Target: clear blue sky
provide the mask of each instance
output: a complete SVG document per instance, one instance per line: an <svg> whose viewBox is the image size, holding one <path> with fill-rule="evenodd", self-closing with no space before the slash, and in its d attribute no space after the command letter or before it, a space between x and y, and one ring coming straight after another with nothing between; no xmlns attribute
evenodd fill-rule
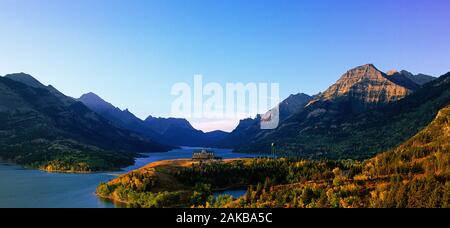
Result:
<svg viewBox="0 0 450 228"><path fill-rule="evenodd" d="M169 115L172 99L170 88L176 82L191 82L194 74L203 74L206 81L219 82L279 82L282 97L299 92L314 94L325 89L350 67L372 62L382 70L397 69L406 69L414 73L424 73L440 75L450 70L450 1L444 0L423 1L415 0L326 1L242 0L127 0L0 0L0 75L15 72L25 72L31 74L44 83L53 85L67 95L78 97L83 93L93 91L120 108L128 108L140 117Z"/></svg>

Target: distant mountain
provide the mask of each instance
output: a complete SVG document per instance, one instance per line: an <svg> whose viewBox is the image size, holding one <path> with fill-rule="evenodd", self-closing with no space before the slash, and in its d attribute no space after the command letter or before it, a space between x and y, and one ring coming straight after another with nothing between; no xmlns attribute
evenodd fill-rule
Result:
<svg viewBox="0 0 450 228"><path fill-rule="evenodd" d="M406 77L400 74L388 75L380 71L372 64L367 64L352 69L348 71L334 84L325 91L313 97L303 94L292 95L280 103L280 125L285 124L285 120L295 113L302 111L307 107L309 111L308 118L325 115L330 119L340 118L339 115L346 115L363 112L370 108L381 106L401 99L419 88L419 86ZM267 135L272 133L272 130L265 131L260 129L259 125L260 119L248 119L240 122L242 123L222 142L223 146L234 147L239 145L250 144L250 142L259 138L263 138Z"/></svg>
<svg viewBox="0 0 450 228"><path fill-rule="evenodd" d="M310 101L311 101L312 97L306 94L302 93L297 93L299 94L293 94L284 100L279 104L279 109L280 119L281 121L286 119L287 118L291 115L299 111Z"/></svg>
<svg viewBox="0 0 450 228"><path fill-rule="evenodd" d="M0 157L23 164L53 170L73 170L78 171L116 169L133 163L133 158L137 152L167 151L170 147L140 137L134 133L114 126L97 114L81 103L64 96L52 87L43 85L29 75L17 74L6 77L0 77Z"/></svg>
<svg viewBox="0 0 450 228"><path fill-rule="evenodd" d="M227 148L235 148L240 146L251 141L253 137L254 137L262 131L260 127L261 117L259 114L256 118L249 118L241 120L239 122L238 126L226 137L221 141L219 143L220 147Z"/></svg>
<svg viewBox="0 0 450 228"><path fill-rule="evenodd" d="M339 81L324 92L318 95L299 112L282 121L278 128L255 136L247 143L235 148L237 151L256 152L269 152L273 142L277 145L277 150L284 153L310 158L349 158L364 159L382 151L388 150L412 136L429 123L439 110L450 102L449 93L449 73L421 87L411 85L411 82L397 75L388 75L381 72L369 64L351 70L344 74Z"/></svg>
<svg viewBox="0 0 450 228"><path fill-rule="evenodd" d="M89 108L109 121L114 125L140 134L142 136L151 140L163 143L166 142L165 138L161 135L157 133L147 126L144 122L129 111L128 109L122 110L116 107L110 103L104 100L101 97L91 92L81 96L78 100Z"/></svg>
<svg viewBox="0 0 450 228"><path fill-rule="evenodd" d="M224 131L218 130L214 130L216 131L207 132L205 133L205 137L206 137L208 142L211 142L211 147L215 147L218 146L218 142L219 142L224 139L224 138L228 136L229 133Z"/></svg>
<svg viewBox="0 0 450 228"><path fill-rule="evenodd" d="M197 130L193 128L191 124L185 119L181 118L170 118L154 117L150 116L145 119L145 124L153 129L154 131L164 135L167 132L172 130L172 128L183 129L185 129L197 131Z"/></svg>
<svg viewBox="0 0 450 228"><path fill-rule="evenodd" d="M181 146L202 147L215 147L219 141L224 140L222 139L228 135L228 133L221 131L215 131L206 133L202 131L195 129L186 119L176 118L158 118L150 116L145 120L146 126L150 128L154 131L162 135L167 141L171 145Z"/></svg>
<svg viewBox="0 0 450 228"><path fill-rule="evenodd" d="M150 116L144 121L138 118L127 109L123 111L104 100L94 93L88 93L81 96L78 100L85 104L89 108L108 120L113 124L117 126L137 133L146 138L165 144L175 146L211 147L215 145L217 141L222 140L227 134L227 133L219 131L208 133L195 129L186 119L170 118L157 118Z"/></svg>
<svg viewBox="0 0 450 228"><path fill-rule="evenodd" d="M218 144L222 147L226 147L231 148L244 144L248 143L255 137L260 134L263 134L268 131L261 129L261 116L266 116L270 112L269 110L266 114L260 115L253 119L249 118L240 121L237 127L226 137ZM305 105L313 98L307 94L301 93L291 95L283 101L278 105L280 122L286 119L293 114L302 110Z"/></svg>
<svg viewBox="0 0 450 228"><path fill-rule="evenodd" d="M412 81L419 85L423 85L436 79L436 77L431 76L423 74L419 74L415 75L407 71L403 70L399 72L398 73L406 77Z"/></svg>

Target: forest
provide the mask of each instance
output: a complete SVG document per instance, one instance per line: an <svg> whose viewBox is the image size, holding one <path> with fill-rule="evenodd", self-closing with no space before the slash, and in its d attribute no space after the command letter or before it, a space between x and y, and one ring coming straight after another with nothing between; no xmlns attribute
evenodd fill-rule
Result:
<svg viewBox="0 0 450 228"><path fill-rule="evenodd" d="M389 151L376 156L363 162L362 167L358 164L345 168L337 167L332 170L332 179L324 178L317 180L299 182L295 180L289 184L277 185L266 183L250 187L246 195L236 200L225 197L205 203L204 207L294 207L311 208L336 207L347 208L352 207L395 208L450 208L450 105L439 112L434 121L419 133L398 147Z"/></svg>
<svg viewBox="0 0 450 228"><path fill-rule="evenodd" d="M0 148L0 155L3 160L9 160L30 168L34 168L51 172L89 172L109 170L119 170L119 167L125 167L134 164L134 153L123 153L111 151L106 151L97 147L85 145L72 140L52 140L38 139L20 143L4 146Z"/></svg>
<svg viewBox="0 0 450 228"><path fill-rule="evenodd" d="M102 197L125 203L131 207L171 207L266 208L370 208L390 208L394 207L405 208L450 208L450 105L439 112L434 121L416 135L401 145L391 150L364 161L344 160L307 160L292 158L262 158L209 162L193 162L184 164L141 169L122 176L108 183L101 184L97 190L97 194ZM212 197L215 190L243 187L248 187L247 194L237 199L227 196ZM171 184L166 184L169 179Z"/></svg>
<svg viewBox="0 0 450 228"><path fill-rule="evenodd" d="M304 183L311 181L333 180L335 175L333 171L337 169L345 170L346 175L353 176L361 171L361 163L352 161L313 161L281 158L277 159L264 158L235 160L228 162L206 162L194 163L188 167L179 167L175 169L164 169L160 168L139 170L122 176L108 183L101 184L97 189L97 194L102 197L112 199L119 202L124 202L133 207L171 207L175 206L192 207L202 206L206 203L216 200L212 197L213 192L222 189L230 189L255 185L258 189L262 182L265 187L295 183ZM165 190L173 191L155 191L162 183L160 172L173 177L181 185L177 188L165 186Z"/></svg>

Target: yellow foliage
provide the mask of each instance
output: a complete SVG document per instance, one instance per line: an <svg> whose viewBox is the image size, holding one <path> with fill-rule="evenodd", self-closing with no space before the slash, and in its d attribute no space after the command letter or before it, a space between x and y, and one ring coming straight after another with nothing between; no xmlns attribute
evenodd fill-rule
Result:
<svg viewBox="0 0 450 228"><path fill-rule="evenodd" d="M354 180L359 181L365 181L369 180L369 177L367 175L363 174L359 174L359 175L354 176Z"/></svg>
<svg viewBox="0 0 450 228"><path fill-rule="evenodd" d="M342 170L341 172L340 168L337 167L332 170L332 171L335 176L338 176L342 174Z"/></svg>
<svg viewBox="0 0 450 228"><path fill-rule="evenodd" d="M372 199L375 200L378 198L378 192L376 191L371 191L370 194Z"/></svg>
<svg viewBox="0 0 450 228"><path fill-rule="evenodd" d="M350 191L354 191L358 189L358 186L353 183L352 184L348 184L343 186L341 186L341 190Z"/></svg>

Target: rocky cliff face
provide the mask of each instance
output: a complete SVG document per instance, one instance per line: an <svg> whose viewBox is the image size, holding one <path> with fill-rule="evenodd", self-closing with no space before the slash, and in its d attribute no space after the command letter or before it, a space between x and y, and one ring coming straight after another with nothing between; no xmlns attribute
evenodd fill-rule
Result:
<svg viewBox="0 0 450 228"><path fill-rule="evenodd" d="M449 105L450 97L450 72L439 78L422 86L411 94L399 100L367 109L358 109L361 107L349 101L348 97L361 98L354 95L354 87L349 86L351 92L347 91L339 96L332 97L321 94L322 99L330 98L327 100L318 100L284 121L280 125L277 129L270 131L263 135L257 135L248 143L234 149L237 151L261 153L262 152L270 152L272 143L278 145L276 150L296 156L309 158L358 159L365 159L383 151L390 149L414 135L434 118L438 110ZM345 84L334 85L329 88L335 88L336 93L341 92L339 89L344 87L346 82L341 82ZM398 88L399 84L391 87ZM410 89L403 88L409 93ZM327 90L327 95L332 93ZM385 88L382 89L387 92Z"/></svg>
<svg viewBox="0 0 450 228"><path fill-rule="evenodd" d="M334 100L340 98L345 98L352 101L361 103L366 106L370 106L380 104L384 104L399 100L405 97L417 88L417 84L398 74L392 75L390 76L380 71L373 64L367 64L347 71L339 80L325 91L317 96L308 104L311 104L320 101Z"/></svg>

